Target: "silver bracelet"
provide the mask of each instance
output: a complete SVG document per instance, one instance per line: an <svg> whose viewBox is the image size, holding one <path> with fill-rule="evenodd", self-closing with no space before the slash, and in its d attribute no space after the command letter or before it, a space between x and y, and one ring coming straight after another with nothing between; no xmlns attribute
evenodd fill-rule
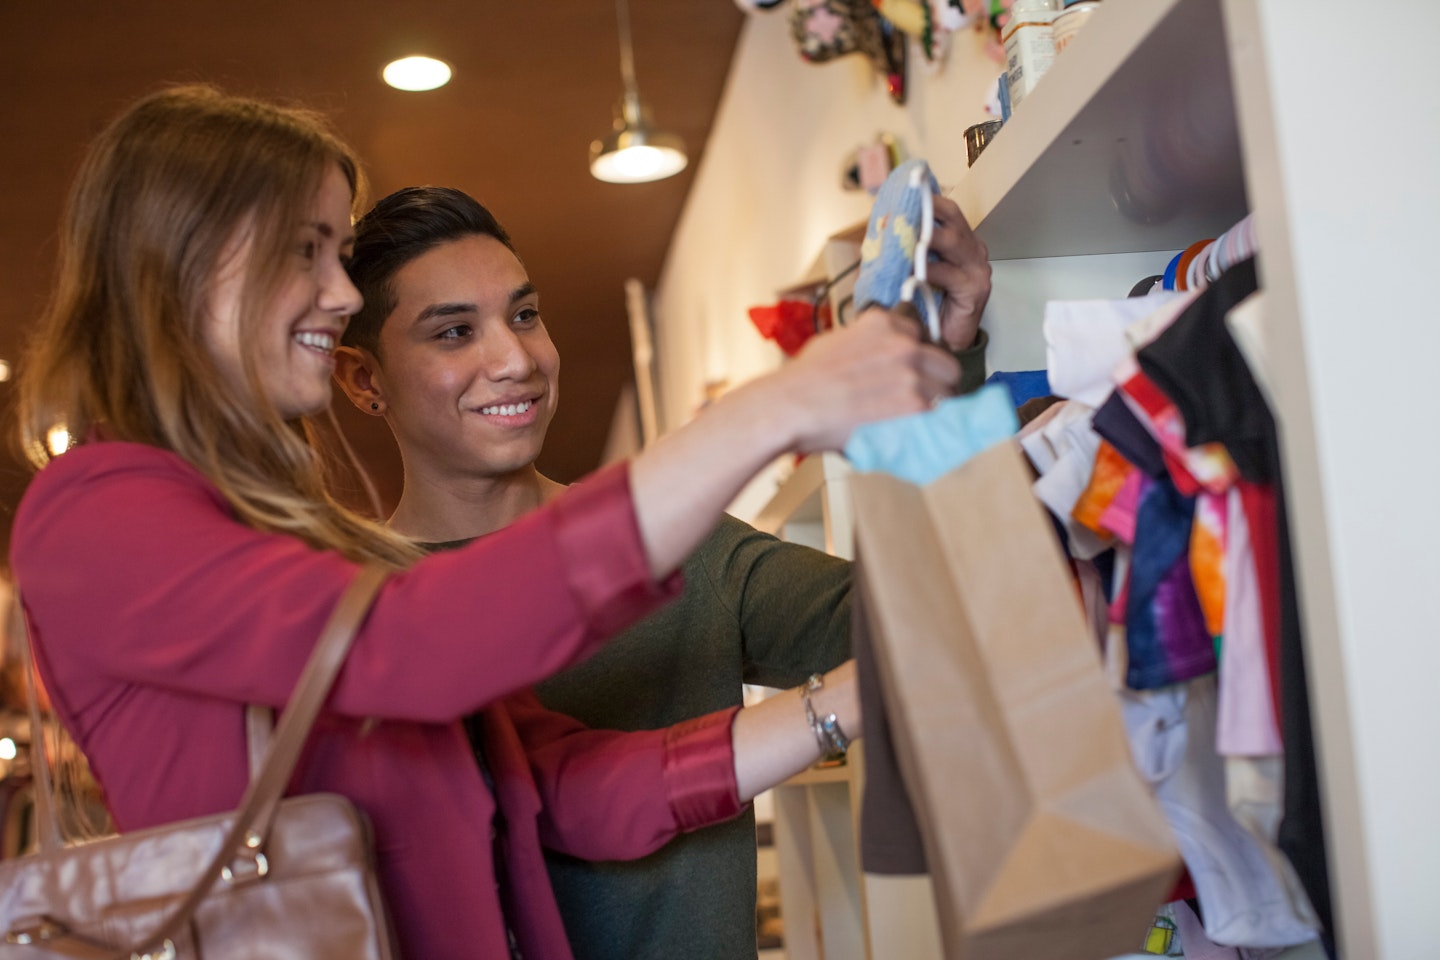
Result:
<svg viewBox="0 0 1440 960"><path fill-rule="evenodd" d="M826 714L823 718L817 716L810 696L823 688L823 678L819 673L811 675L800 689L800 693L807 721L813 732L820 750L822 760L835 760L843 758L846 754L850 741L839 724L838 717L833 713Z"/></svg>

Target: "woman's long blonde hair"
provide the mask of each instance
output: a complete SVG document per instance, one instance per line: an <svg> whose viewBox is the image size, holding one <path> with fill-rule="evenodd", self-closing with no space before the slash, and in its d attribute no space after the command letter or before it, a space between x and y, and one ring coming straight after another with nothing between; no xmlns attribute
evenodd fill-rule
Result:
<svg viewBox="0 0 1440 960"><path fill-rule="evenodd" d="M314 546L401 566L420 555L408 541L344 508L329 494L311 423L286 421L261 391L253 351L242 351L249 386L228 384L201 339L211 286L242 231L254 238L241 301L242 344L255 343L254 332L282 282L296 234L331 163L343 170L358 204L362 189L360 169L351 152L320 117L307 111L224 94L208 86L184 86L148 95L128 109L93 143L74 184L61 228L57 284L19 375L20 442L37 469L59 454L50 432L59 425L80 443L93 436L147 444L175 452L208 476L249 526L296 535Z"/></svg>

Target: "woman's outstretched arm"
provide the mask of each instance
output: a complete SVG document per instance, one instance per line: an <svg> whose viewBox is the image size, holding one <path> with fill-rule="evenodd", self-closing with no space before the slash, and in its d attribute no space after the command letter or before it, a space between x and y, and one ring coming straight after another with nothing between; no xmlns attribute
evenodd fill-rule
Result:
<svg viewBox="0 0 1440 960"><path fill-rule="evenodd" d="M842 449L856 425L922 411L952 391L960 376L959 363L941 348L920 343L915 322L874 308L866 311L851 326L815 337L796 358L777 371L749 382L724 396L692 422L662 439L631 462L630 481L639 529L652 570L658 579L673 571L713 528L725 507L760 469L782 453Z"/></svg>

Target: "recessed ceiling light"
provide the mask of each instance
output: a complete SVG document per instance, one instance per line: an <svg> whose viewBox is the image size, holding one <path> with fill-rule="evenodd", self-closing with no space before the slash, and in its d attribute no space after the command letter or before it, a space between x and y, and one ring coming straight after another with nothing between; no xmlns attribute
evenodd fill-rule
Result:
<svg viewBox="0 0 1440 960"><path fill-rule="evenodd" d="M425 91L435 89L444 85L451 79L452 73L451 66L440 60L423 56L409 56L389 62L382 70L382 77L387 84L397 89L408 91Z"/></svg>

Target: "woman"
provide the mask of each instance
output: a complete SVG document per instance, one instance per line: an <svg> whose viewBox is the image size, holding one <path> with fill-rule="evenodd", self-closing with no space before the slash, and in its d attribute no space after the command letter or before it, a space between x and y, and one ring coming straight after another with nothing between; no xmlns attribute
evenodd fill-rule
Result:
<svg viewBox="0 0 1440 960"><path fill-rule="evenodd" d="M505 230L487 209L459 189L412 186L381 199L356 225L356 247L349 271L365 300L337 351L337 379L358 410L385 419L399 446L406 482L389 527L422 542L451 548L507 526L564 491L534 465L559 402L560 356L543 322L541 299ZM660 728L739 703L744 682L788 689L845 661L850 649L850 564L834 557L769 536L727 516L684 563L685 589L676 601L626 630L602 651L536 686L543 704L594 727L635 730ZM638 861L596 863L550 850L545 861L573 951L578 960L647 960L681 956L703 960L756 954L755 824L749 815L684 836ZM937 196L933 275L947 294L941 334L949 347L962 349L962 389L983 382L985 337L977 329L990 281L985 251L952 201Z"/></svg>
<svg viewBox="0 0 1440 960"><path fill-rule="evenodd" d="M11 549L40 669L60 719L88 756L119 828L129 829L233 808L245 784L244 705L284 705L328 612L363 560L405 567L416 555L406 541L346 512L328 498L302 421L328 405L334 348L361 299L344 272L359 177L353 156L312 114L183 87L141 99L98 138L81 167L62 229L57 288L21 376L21 438L41 468L17 511ZM515 692L580 658L677 589L671 573L751 473L782 450L838 447L859 421L922 409L956 379L954 360L917 344L903 322L878 313L847 334L823 338L782 374L754 384L635 462L600 474L508 530L465 549L420 560L388 582L356 640L295 782L299 790L342 792L372 817L383 885L404 951L414 957L506 957L510 936L531 959L569 955L536 853L540 841L587 856L636 856L684 830L733 815L750 796L819 752L792 699L767 715L738 720L726 710L676 730L626 736L580 729ZM503 726L485 739L503 821L457 719L490 708ZM816 706L854 722L842 690ZM506 752L520 738L552 748L520 758ZM54 439L60 426L80 443L68 451ZM506 779L531 764L535 782ZM507 862L497 878L492 852Z"/></svg>

